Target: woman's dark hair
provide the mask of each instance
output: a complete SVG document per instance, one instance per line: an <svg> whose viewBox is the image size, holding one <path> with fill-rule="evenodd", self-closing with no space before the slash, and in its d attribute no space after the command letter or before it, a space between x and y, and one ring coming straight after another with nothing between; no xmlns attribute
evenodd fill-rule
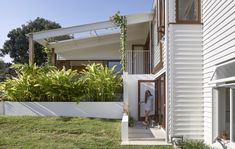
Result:
<svg viewBox="0 0 235 149"><path fill-rule="evenodd" d="M152 96L151 92L148 90L146 90L145 93L145 103L147 103L147 97L146 92L147 94L148 92L149 96Z"/></svg>

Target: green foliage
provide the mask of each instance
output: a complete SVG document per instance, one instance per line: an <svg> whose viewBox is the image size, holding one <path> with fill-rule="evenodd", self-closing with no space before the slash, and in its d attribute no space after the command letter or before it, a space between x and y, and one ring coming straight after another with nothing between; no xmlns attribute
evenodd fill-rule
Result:
<svg viewBox="0 0 235 149"><path fill-rule="evenodd" d="M120 91L122 84L122 78L114 72L114 67L110 69L106 66L104 66L101 64L90 64L92 65L87 65L85 69L81 72L82 75L80 79L81 86L83 87L83 91L84 97L85 99L89 99L95 101L109 101L113 100L113 97Z"/></svg>
<svg viewBox="0 0 235 149"><path fill-rule="evenodd" d="M129 119L128 123L129 127L134 127L136 122L134 118L130 116L129 115Z"/></svg>
<svg viewBox="0 0 235 149"><path fill-rule="evenodd" d="M122 81L121 77L114 72L114 68L110 69L106 66L100 64L96 64L88 65L85 70L81 71L81 78L79 78L77 71L67 70L63 69L59 70L55 67L49 65L41 66L24 64L16 64L11 67L16 69L18 76L10 78L0 84L0 88L3 93L3 99L14 101L79 101L79 99L84 98L85 100L100 101L111 101L121 89Z"/></svg>
<svg viewBox="0 0 235 149"><path fill-rule="evenodd" d="M47 66L49 65L39 67L35 64L31 65L26 65L19 64L12 67L18 70L18 77L9 78L4 82L1 83L0 86L1 91L4 92L3 97L5 99L15 101L78 101L80 94L80 87L78 83L77 75L78 75L76 71L61 69L63 70L59 70L52 66Z"/></svg>
<svg viewBox="0 0 235 149"><path fill-rule="evenodd" d="M114 22L116 25L120 27L120 46L121 60L122 68L125 72L126 71L127 61L126 47L128 46L126 45L127 39L127 21L126 16L121 16L119 10L117 13L110 17L110 20Z"/></svg>
<svg viewBox="0 0 235 149"><path fill-rule="evenodd" d="M52 50L49 48L48 47L49 43L47 42L45 47L43 48L45 49L43 49L47 56L47 60L46 64L51 65L52 65Z"/></svg>
<svg viewBox="0 0 235 149"><path fill-rule="evenodd" d="M49 71L46 75L42 75L41 83L39 84L41 88L41 90L44 90L45 94L50 101L77 101L81 95L81 91L79 82L78 81L78 75L76 71L72 71L71 69L67 70L66 71L64 67L62 70L57 70L57 69Z"/></svg>
<svg viewBox="0 0 235 149"><path fill-rule="evenodd" d="M183 149L210 149L210 147L206 145L203 141L197 140L185 140L187 141L183 141L183 143L179 146Z"/></svg>
<svg viewBox="0 0 235 149"><path fill-rule="evenodd" d="M2 55L10 54L10 57L13 58L13 62L16 63L20 63L25 64L23 63L28 63L28 39L25 35L32 32L36 32L45 30L61 28L61 26L57 23L41 18L40 19L39 17L34 20L26 24L21 26L21 27L14 29L9 32L7 36L8 36L9 40L5 41L3 48L4 49L0 49L1 56ZM35 60L36 64L40 65L45 63L47 59L47 56L41 45L37 43L35 43ZM62 37L58 37L51 39L47 39L51 41L55 40L68 39L72 37L68 36L60 36Z"/></svg>

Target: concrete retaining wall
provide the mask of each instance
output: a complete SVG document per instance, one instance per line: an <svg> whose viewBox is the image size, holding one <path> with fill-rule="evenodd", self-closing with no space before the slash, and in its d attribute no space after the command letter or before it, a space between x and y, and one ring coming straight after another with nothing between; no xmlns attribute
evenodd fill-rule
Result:
<svg viewBox="0 0 235 149"><path fill-rule="evenodd" d="M4 113L4 102L2 101L0 101L0 115L3 115Z"/></svg>
<svg viewBox="0 0 235 149"><path fill-rule="evenodd" d="M0 114L9 115L21 116L22 115L43 116L73 116L88 117L101 118L118 119L122 119L123 113L123 102L80 102L79 104L75 102L4 102L3 106L1 106L2 102L0 105ZM1 114L1 107L4 109Z"/></svg>

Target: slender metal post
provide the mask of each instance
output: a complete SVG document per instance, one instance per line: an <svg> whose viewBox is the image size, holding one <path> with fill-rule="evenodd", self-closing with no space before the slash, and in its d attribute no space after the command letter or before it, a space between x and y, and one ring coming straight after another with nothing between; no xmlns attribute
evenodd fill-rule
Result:
<svg viewBox="0 0 235 149"><path fill-rule="evenodd" d="M235 89L231 88L230 89L230 141L233 142L235 141L234 135L235 131L234 126L233 128L234 122L234 116L233 115L235 111L234 108L234 104L233 97L234 99L234 94L233 90Z"/></svg>

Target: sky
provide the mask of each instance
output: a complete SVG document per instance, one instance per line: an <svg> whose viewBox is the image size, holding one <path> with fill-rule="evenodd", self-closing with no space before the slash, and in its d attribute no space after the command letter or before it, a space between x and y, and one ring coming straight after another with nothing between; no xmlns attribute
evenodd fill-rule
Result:
<svg viewBox="0 0 235 149"><path fill-rule="evenodd" d="M29 20L33 20L38 17L42 17L49 20L54 21L58 23L63 27L67 27L77 25L91 23L99 21L104 21L109 19L109 17L119 10L122 15L137 13L142 12L149 12L152 8L153 0L0 0L0 48L2 48L4 43L8 38L7 37L8 32L13 29L19 27L23 24L27 23ZM2 59L6 62L10 62L11 60L9 56L6 56Z"/></svg>

